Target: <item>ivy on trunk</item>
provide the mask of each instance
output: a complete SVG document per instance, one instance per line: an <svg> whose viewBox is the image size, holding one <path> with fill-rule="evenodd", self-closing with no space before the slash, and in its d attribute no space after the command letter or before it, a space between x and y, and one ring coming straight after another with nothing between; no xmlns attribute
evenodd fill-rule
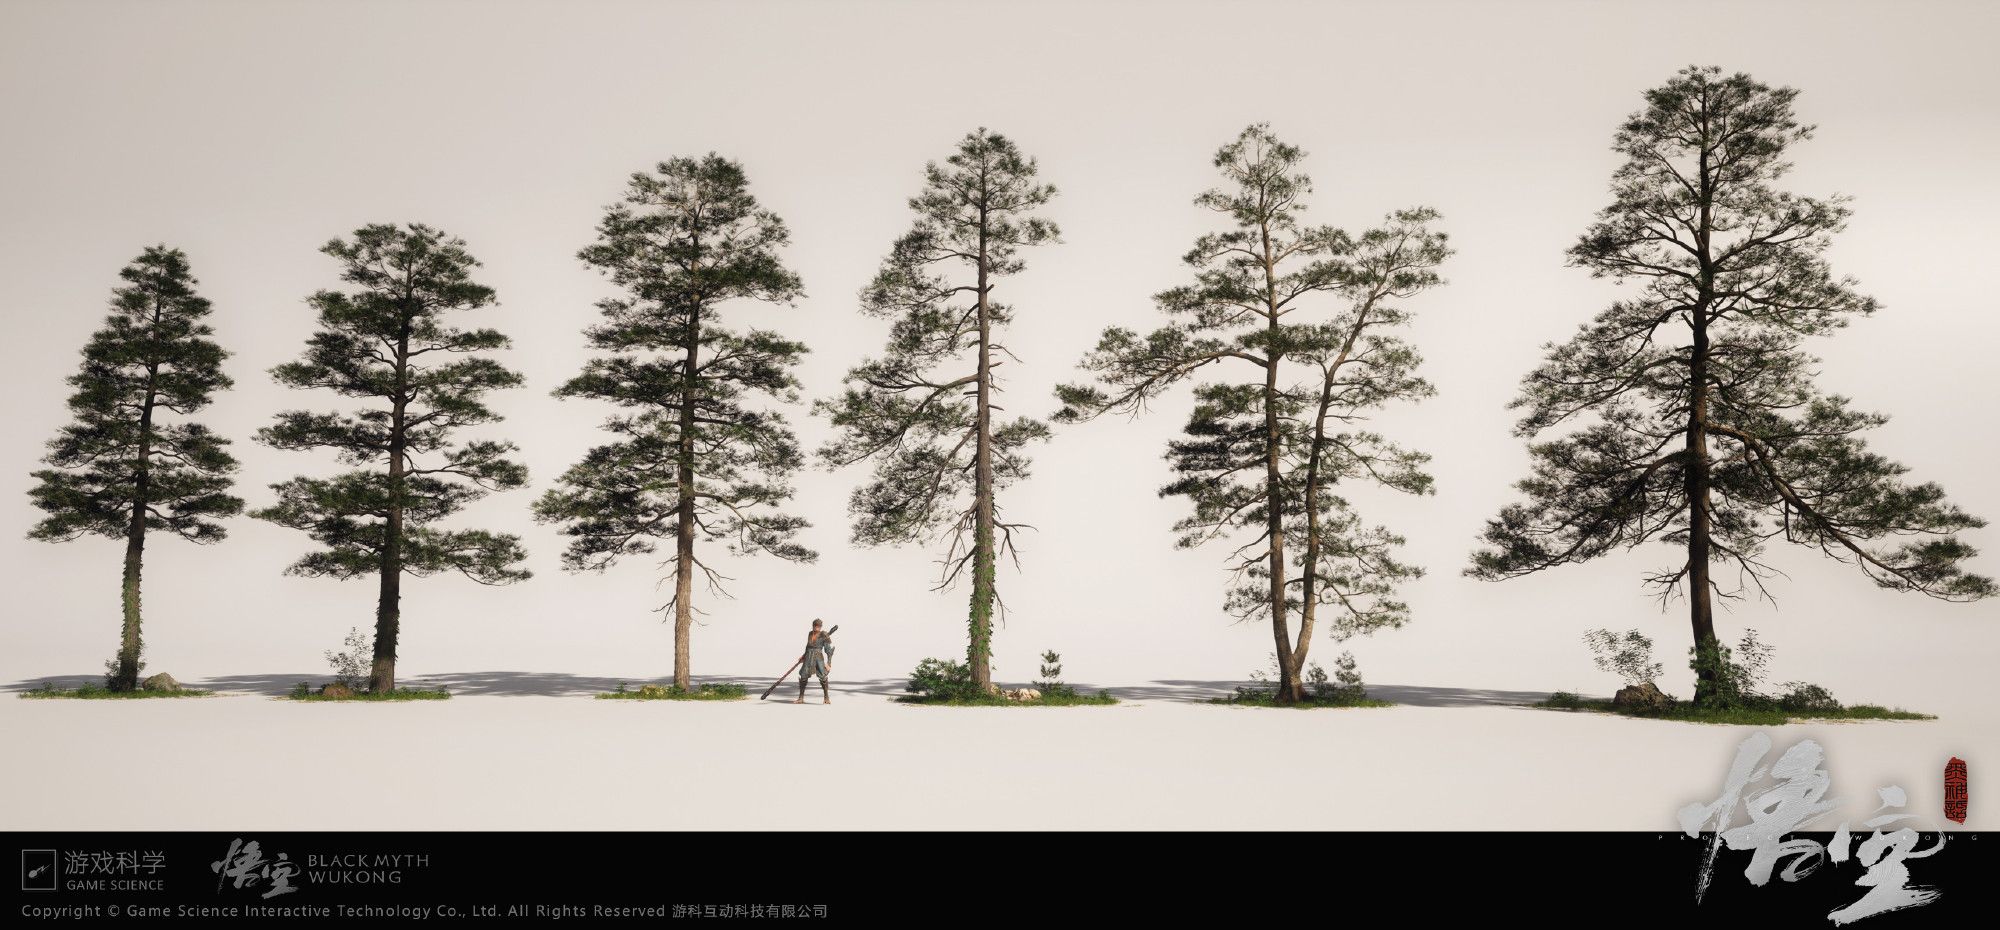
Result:
<svg viewBox="0 0 2000 930"><path fill-rule="evenodd" d="M1058 240L1057 226L1036 214L1056 194L1055 187L1037 182L1038 166L1004 136L982 128L966 135L944 164L927 164L924 188L908 204L917 217L910 231L895 242L874 279L860 294L863 314L893 321L885 353L850 370L841 396L816 404L838 431L821 455L832 468L873 459L874 477L850 496L854 542L870 545L945 540L938 590L949 587L970 569L967 658L975 684L991 687L991 635L997 596L997 556L1015 556L1014 533L1025 526L1002 519L997 493L1028 475L1024 446L1047 436L1047 425L1029 417L998 420L1000 383L995 371L1013 356L1001 339L1014 310L993 298L999 281L1025 269L1022 249Z"/></svg>
<svg viewBox="0 0 2000 930"><path fill-rule="evenodd" d="M229 493L238 462L227 452L228 440L187 418L208 405L214 393L233 384L220 370L227 353L209 337L214 331L203 320L211 312L210 302L199 296L184 252L161 245L150 247L119 273L126 285L113 291L110 315L82 350L84 364L67 382L76 389L67 402L74 419L48 444L47 469L35 471L31 501L47 515L31 529L30 538L67 542L90 534L125 540L121 595L122 617L119 649L109 668L108 687L121 692L137 689L142 650L141 578L148 533L158 530L195 543L215 543L227 535L218 519L240 514L244 502Z"/></svg>

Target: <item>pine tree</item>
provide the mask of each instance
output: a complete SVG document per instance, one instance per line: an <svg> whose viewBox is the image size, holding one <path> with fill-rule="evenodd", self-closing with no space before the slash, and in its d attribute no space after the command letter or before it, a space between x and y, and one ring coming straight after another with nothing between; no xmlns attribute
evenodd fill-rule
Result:
<svg viewBox="0 0 2000 930"><path fill-rule="evenodd" d="M149 247L119 274L127 284L115 290L106 324L84 347L82 370L67 380L76 390L67 403L75 418L51 441L45 462L53 467L32 473L39 483L29 492L35 505L47 514L28 535L46 541L70 541L89 534L125 539L120 646L108 677L109 688L122 691L136 690L141 659L141 579L148 531L167 531L194 543L216 543L227 535L217 519L240 514L244 502L228 493L238 464L227 451L228 440L187 418L207 405L213 394L233 384L220 368L228 354L210 338L214 331L203 321L212 307L198 294L184 253L162 246Z"/></svg>
<svg viewBox="0 0 2000 930"><path fill-rule="evenodd" d="M1737 598L1776 571L1762 559L1765 542L1776 538L1810 547L1858 567L1880 586L1956 600L1990 597L1995 585L1960 565L1976 552L1952 534L1984 524L1947 502L1939 486L1900 481L1907 469L1867 449L1861 434L1886 418L1850 408L1848 398L1819 392L1812 383L1815 361L1800 344L1878 309L1850 278L1835 278L1822 255L1850 214L1844 198L1816 199L1778 190L1788 147L1811 136L1793 115L1794 90L1693 66L1646 95L1646 105L1618 130L1613 148L1627 159L1612 177L1612 201L1568 253L1572 264L1634 288L1561 345L1552 345L1511 406L1526 409L1515 430L1526 439L1574 423L1568 434L1530 444L1534 474L1516 486L1528 497L1489 522L1469 575L1486 579L1513 577L1659 540L1685 553L1679 566L1647 577L1663 598L1686 591L1696 651L1716 651L1712 595ZM1718 669L1704 667L1697 676L1697 704L1715 695ZM1725 591L1713 569L1734 565L1737 587Z"/></svg>
<svg viewBox="0 0 2000 930"><path fill-rule="evenodd" d="M779 412L745 406L756 395L788 403L800 400L793 370L808 348L771 330L749 329L740 333L721 325L721 310L742 300L791 305L801 293L801 281L778 259L789 233L780 218L757 204L740 165L711 153L702 159L680 158L661 163L653 174L633 174L623 201L606 209L597 240L578 255L626 290L625 296L598 302L604 322L585 331L591 345L602 352L555 394L606 400L632 412L608 418L604 427L620 440L592 449L535 505L538 520L561 524L570 541L563 562L572 571L603 570L624 556L654 552L654 539L673 539L673 614L675 626L674 681L683 690L691 687L692 580L697 570L718 595L724 578L697 554L700 542L723 543L733 555L764 553L793 562L812 562L817 554L792 540L807 521L777 510L793 495L789 480L803 462L795 437Z"/></svg>
<svg viewBox="0 0 2000 930"><path fill-rule="evenodd" d="M363 466L330 478L299 477L272 486L278 502L252 515L305 532L326 548L304 555L287 570L293 575L345 579L376 574L379 584L370 690L394 691L402 577L456 571L482 584L504 584L527 579L519 537L480 530L446 530L433 525L492 491L516 488L526 483L526 468L506 458L516 447L506 441L476 440L453 444L454 431L500 420L482 401L486 392L520 385L520 376L479 353L507 347L509 339L494 329L456 329L444 319L446 313L477 310L494 303L494 292L468 277L477 264L462 241L422 224L361 227L350 240L334 239L320 250L338 261L351 291L320 290L309 299L320 324L300 359L271 369L275 380L290 387L323 389L378 404L355 414L285 411L258 433L259 442L286 450L333 449L345 465Z"/></svg>
<svg viewBox="0 0 2000 930"><path fill-rule="evenodd" d="M1241 541L1231 554L1234 581L1225 609L1240 620L1269 622L1278 655L1280 702L1304 700L1303 670L1322 607L1337 612L1327 625L1336 640L1405 623L1409 608L1395 596L1397 583L1423 573L1393 556L1404 539L1380 527L1367 527L1335 489L1345 482L1372 482L1407 493L1430 493L1427 458L1361 426L1372 411L1393 401L1430 396L1433 388L1416 374L1418 352L1392 332L1411 318L1398 303L1442 282L1435 270L1449 254L1434 211L1419 208L1391 213L1382 227L1353 236L1333 227L1304 225L1310 178L1299 169L1306 154L1257 123L1219 150L1213 162L1231 186L1202 193L1194 203L1224 216L1229 229L1200 237L1183 260L1195 271L1195 283L1160 292L1154 300L1172 323L1145 336L1120 327L1109 328L1081 364L1099 383L1058 387L1059 422L1078 422L1110 412L1139 413L1149 400L1210 365L1251 370L1253 381L1200 383L1185 438L1171 442L1168 456L1178 477L1159 493L1188 498L1194 512L1175 526L1182 548L1231 537Z"/></svg>
<svg viewBox="0 0 2000 930"><path fill-rule="evenodd" d="M951 586L970 566L972 582L968 624L968 664L978 687L991 688L991 634L997 597L997 556L1003 552L1018 560L1012 534L1023 525L1002 520L996 494L1028 474L1024 446L1047 436L1047 425L1026 417L996 423L999 356L1015 357L999 339L1014 310L992 298L999 280L1024 270L1021 249L1058 240L1058 228L1034 213L1056 196L1054 186L1037 183L1038 166L1005 137L982 128L966 135L944 165L927 164L923 191L908 202L917 221L895 244L861 297L863 314L893 321L885 353L850 370L841 397L817 404L839 432L821 453L833 468L874 458L874 478L850 496L854 541L866 545L948 539L937 590Z"/></svg>

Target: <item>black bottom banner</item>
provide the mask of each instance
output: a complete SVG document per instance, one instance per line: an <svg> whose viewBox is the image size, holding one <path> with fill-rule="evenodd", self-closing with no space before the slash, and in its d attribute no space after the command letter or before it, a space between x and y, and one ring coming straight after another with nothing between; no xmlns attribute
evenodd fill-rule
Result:
<svg viewBox="0 0 2000 930"><path fill-rule="evenodd" d="M368 922L408 923L861 922L896 920L1011 922L1055 927L1081 920L1153 920L1237 924L1280 917L1387 915L1497 922L1668 920L1780 920L1783 926L1914 926L1991 919L2000 835L1971 832L1793 833L1770 837L1632 833L841 833L804 830L796 833L392 833L344 832L8 833L20 857L20 889L7 911L27 921L91 926L181 920L250 926Z"/></svg>

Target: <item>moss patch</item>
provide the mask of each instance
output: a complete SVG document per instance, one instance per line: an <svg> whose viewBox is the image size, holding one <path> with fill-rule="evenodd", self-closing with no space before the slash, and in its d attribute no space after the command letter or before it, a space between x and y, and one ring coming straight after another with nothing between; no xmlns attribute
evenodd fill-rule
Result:
<svg viewBox="0 0 2000 930"><path fill-rule="evenodd" d="M1109 706L1120 702L1107 691L1101 690L1093 694L1044 692L1041 697L1024 700L1013 700L997 694L965 694L942 696L924 694L903 696L896 699L899 703L935 706L1005 706L1009 707L1062 706Z"/></svg>
<svg viewBox="0 0 2000 930"><path fill-rule="evenodd" d="M1612 714L1643 719L1656 719L1708 724L1770 726L1815 720L1929 720L1938 718L1933 715L1872 705L1839 706L1794 710L1774 701L1726 706L1698 706L1690 702L1676 700L1660 708L1618 707L1608 700L1585 699L1568 692L1556 692L1546 699L1529 706L1545 709Z"/></svg>
<svg viewBox="0 0 2000 930"><path fill-rule="evenodd" d="M597 699L626 700L669 700L692 701L739 700L748 696L745 685L735 683L701 684L692 689L684 689L674 685L643 685L636 689L627 689L622 682L617 691L596 694Z"/></svg>
<svg viewBox="0 0 2000 930"><path fill-rule="evenodd" d="M126 691L115 691L100 685L85 685L70 689L60 689L45 681L40 688L22 692L18 695L23 698L40 699L130 699L202 697L211 696L216 692L208 690L182 688L174 690L139 689Z"/></svg>
<svg viewBox="0 0 2000 930"><path fill-rule="evenodd" d="M397 688L386 692L357 691L345 696L325 695L311 689L307 683L301 681L286 695L289 699L299 701L326 702L446 700L452 696L446 689Z"/></svg>

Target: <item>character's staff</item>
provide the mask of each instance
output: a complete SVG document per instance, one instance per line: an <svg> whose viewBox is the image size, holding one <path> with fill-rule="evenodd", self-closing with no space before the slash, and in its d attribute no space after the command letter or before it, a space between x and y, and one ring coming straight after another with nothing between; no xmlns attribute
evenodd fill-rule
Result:
<svg viewBox="0 0 2000 930"><path fill-rule="evenodd" d="M805 659L806 653L802 652L800 657L760 696L760 700L767 698L775 689L778 685L783 683L790 675ZM829 639L840 628L837 623L823 635L822 639Z"/></svg>

